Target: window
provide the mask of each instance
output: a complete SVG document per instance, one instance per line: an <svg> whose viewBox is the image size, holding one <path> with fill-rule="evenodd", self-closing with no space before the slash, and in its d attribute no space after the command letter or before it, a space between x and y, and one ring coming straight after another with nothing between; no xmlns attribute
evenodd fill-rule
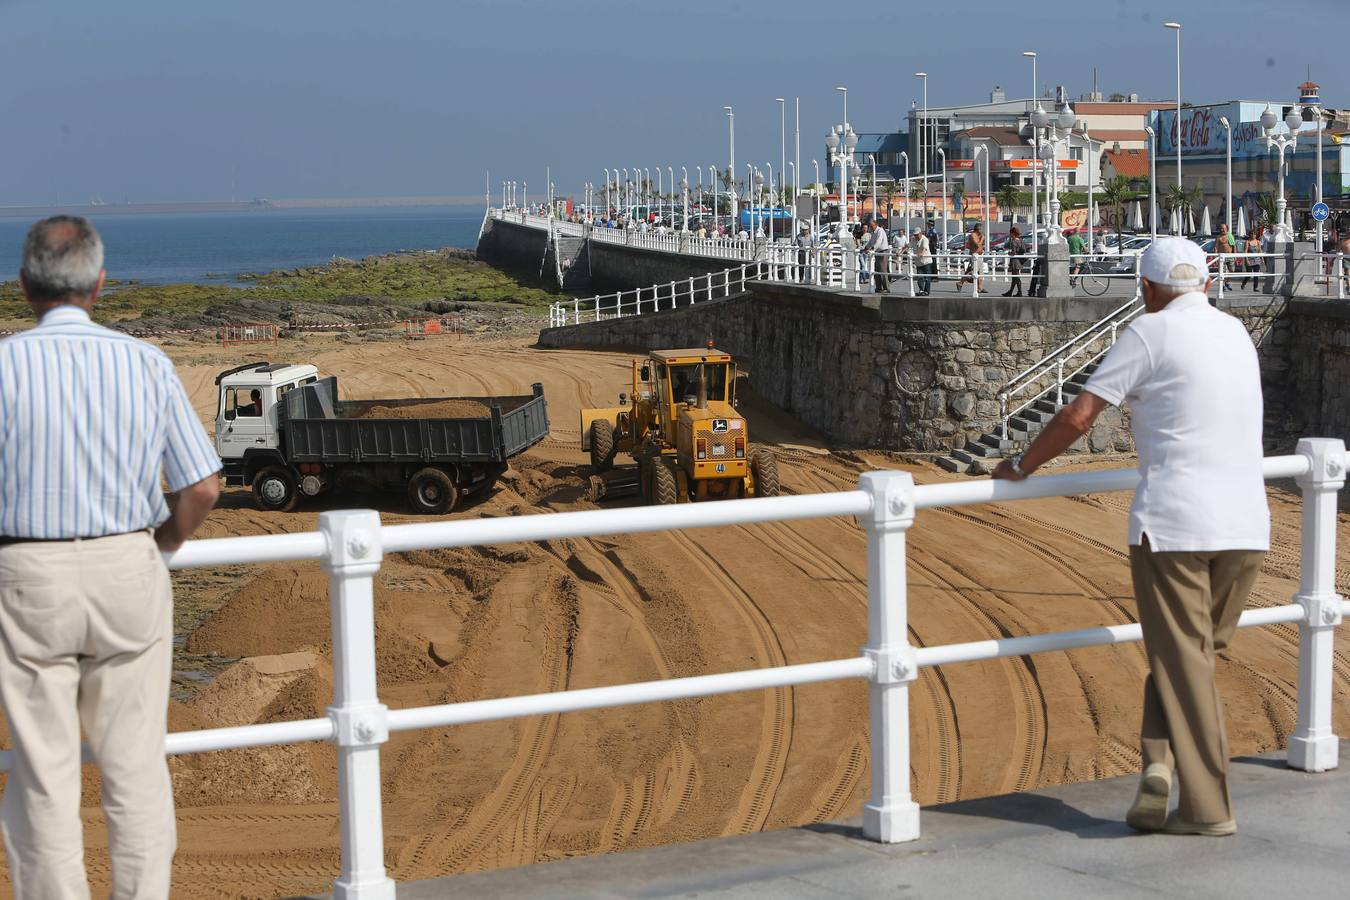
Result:
<svg viewBox="0 0 1350 900"><path fill-rule="evenodd" d="M263 410L262 392L260 388L241 387L229 389L226 396L225 413L225 419L236 419L261 418Z"/></svg>

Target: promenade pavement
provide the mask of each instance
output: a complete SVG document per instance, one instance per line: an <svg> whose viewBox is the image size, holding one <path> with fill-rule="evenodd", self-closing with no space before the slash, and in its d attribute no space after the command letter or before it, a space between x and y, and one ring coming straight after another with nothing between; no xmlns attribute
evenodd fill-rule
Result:
<svg viewBox="0 0 1350 900"><path fill-rule="evenodd" d="M1239 819L1239 835L1221 839L1137 834L1122 823L1138 779L1123 777L924 808L919 841L886 846L861 839L858 821L837 822L398 885L400 900L444 898L782 898L897 897L1102 898L1187 897L1195 900L1299 896L1324 897L1346 896L1350 875L1350 772L1345 768L1316 776L1287 769L1283 753L1234 760L1230 784ZM1350 742L1341 742L1341 759L1350 759Z"/></svg>

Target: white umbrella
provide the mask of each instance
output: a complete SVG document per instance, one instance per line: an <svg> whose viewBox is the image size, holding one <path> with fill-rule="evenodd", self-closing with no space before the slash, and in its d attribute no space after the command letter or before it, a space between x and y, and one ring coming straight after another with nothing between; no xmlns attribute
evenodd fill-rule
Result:
<svg viewBox="0 0 1350 900"><path fill-rule="evenodd" d="M1145 226L1141 206L1139 201L1135 201L1132 208L1128 226L1130 230L1137 231L1142 231Z"/></svg>
<svg viewBox="0 0 1350 900"><path fill-rule="evenodd" d="M1200 234L1208 235L1212 233L1212 227L1210 211L1206 203L1203 207L1200 230Z"/></svg>
<svg viewBox="0 0 1350 900"><path fill-rule="evenodd" d="M1248 230L1244 205L1239 205L1237 215L1237 223L1236 234L1244 236L1248 234Z"/></svg>
<svg viewBox="0 0 1350 900"><path fill-rule="evenodd" d="M1182 225L1181 212L1179 207L1175 207L1171 210L1169 225L1169 230L1171 234L1177 235L1181 234Z"/></svg>
<svg viewBox="0 0 1350 900"><path fill-rule="evenodd" d="M1187 204L1186 209L1186 234L1194 234L1196 231L1196 226L1193 206Z"/></svg>

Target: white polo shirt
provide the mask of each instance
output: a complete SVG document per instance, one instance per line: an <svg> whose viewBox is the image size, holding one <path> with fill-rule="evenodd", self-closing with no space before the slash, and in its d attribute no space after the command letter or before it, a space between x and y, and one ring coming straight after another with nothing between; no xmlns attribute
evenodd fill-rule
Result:
<svg viewBox="0 0 1350 900"><path fill-rule="evenodd" d="M1204 293L1192 292L1173 299L1161 312L1142 314L1123 332L1084 389L1114 405L1128 404L1142 478L1130 511L1129 545L1140 545L1145 534L1155 551L1267 550L1269 546L1269 512L1262 473L1263 404L1256 350L1241 321L1210 306Z"/></svg>

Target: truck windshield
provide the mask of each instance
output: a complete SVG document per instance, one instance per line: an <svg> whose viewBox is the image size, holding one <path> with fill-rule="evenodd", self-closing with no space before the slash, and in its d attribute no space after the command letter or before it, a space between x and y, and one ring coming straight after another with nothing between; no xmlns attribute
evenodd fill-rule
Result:
<svg viewBox="0 0 1350 900"><path fill-rule="evenodd" d="M705 368L707 383L707 396L710 401L726 402L727 398L726 394L728 365L724 363L695 364L673 365L669 367L673 401L678 403L697 394L698 372L700 364Z"/></svg>

